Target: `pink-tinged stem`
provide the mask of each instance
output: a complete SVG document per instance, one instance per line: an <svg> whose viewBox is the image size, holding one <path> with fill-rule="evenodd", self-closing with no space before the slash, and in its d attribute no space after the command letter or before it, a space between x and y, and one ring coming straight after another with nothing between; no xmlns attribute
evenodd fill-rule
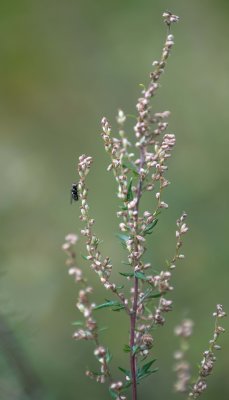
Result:
<svg viewBox="0 0 229 400"><path fill-rule="evenodd" d="M136 316L137 307L138 293L138 280L136 277L134 280L134 292L133 311L130 317L130 346L131 350L130 355L130 365L132 381L132 400L137 400L137 388L136 369L136 356L134 350L133 352L133 347L135 343L135 336Z"/></svg>
<svg viewBox="0 0 229 400"><path fill-rule="evenodd" d="M138 279L136 276L134 279L134 295L132 312L130 312L130 366L132 382L132 400L137 400L137 373L136 369L137 365L136 359L136 355L134 351L135 339L136 320L137 316L138 296ZM139 209L139 205L142 192L142 182L141 177L138 184L137 195L137 199L136 208L137 212ZM144 150L142 147L140 151L141 158L139 170L143 167L145 160L145 155ZM138 250L136 244L136 251Z"/></svg>

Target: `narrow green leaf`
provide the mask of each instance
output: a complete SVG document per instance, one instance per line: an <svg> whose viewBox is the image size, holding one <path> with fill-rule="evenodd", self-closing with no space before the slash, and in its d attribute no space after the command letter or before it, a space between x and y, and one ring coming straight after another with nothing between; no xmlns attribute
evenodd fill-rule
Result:
<svg viewBox="0 0 229 400"><path fill-rule="evenodd" d="M158 368L156 368L152 370L147 371L149 372L144 373L137 377L137 382L138 382L142 379L149 376L150 375L158 371Z"/></svg>
<svg viewBox="0 0 229 400"><path fill-rule="evenodd" d="M122 285L118 285L117 284L116 289L120 289L120 290L124 288L126 286Z"/></svg>
<svg viewBox="0 0 229 400"><path fill-rule="evenodd" d="M134 118L136 121L138 119L136 115L132 114L127 114L126 117L129 118Z"/></svg>
<svg viewBox="0 0 229 400"><path fill-rule="evenodd" d="M142 88L144 89L142 90L146 90L146 88L144 84L142 83L141 83L138 85Z"/></svg>
<svg viewBox="0 0 229 400"><path fill-rule="evenodd" d="M136 354L140 348L140 346L136 345L135 344L132 348L133 352L133 354Z"/></svg>
<svg viewBox="0 0 229 400"><path fill-rule="evenodd" d="M125 308L124 305L120 304L117 306L118 307L112 309L112 311L120 311L124 309Z"/></svg>
<svg viewBox="0 0 229 400"><path fill-rule="evenodd" d="M149 299L152 298L158 298L162 296L162 293L158 292L154 293L153 293L149 295L148 295L144 301Z"/></svg>
<svg viewBox="0 0 229 400"><path fill-rule="evenodd" d="M128 169L137 177L139 174L137 168L135 164L127 160L122 164L123 168L127 168Z"/></svg>
<svg viewBox="0 0 229 400"><path fill-rule="evenodd" d="M117 399L117 395L118 397L117 393L110 388L109 387L109 392L112 398L113 399Z"/></svg>
<svg viewBox="0 0 229 400"><path fill-rule="evenodd" d="M87 256L86 256L82 254L81 253L81 257L85 260L88 261L88 260Z"/></svg>
<svg viewBox="0 0 229 400"><path fill-rule="evenodd" d="M132 184L133 178L131 178L128 186L127 195L126 199L128 202L132 201L134 197L133 195L132 188Z"/></svg>
<svg viewBox="0 0 229 400"><path fill-rule="evenodd" d="M119 274L125 277L133 277L134 275L134 273L132 272L119 272Z"/></svg>
<svg viewBox="0 0 229 400"><path fill-rule="evenodd" d="M159 369L150 370L150 368L152 365L156 360L157 359L153 359L145 364L141 367L138 368L137 373L137 379L138 381L144 378L145 377L149 376L150 374L154 373Z"/></svg>
<svg viewBox="0 0 229 400"><path fill-rule="evenodd" d="M128 207L125 205L123 205L119 207L122 211L124 211L128 210Z"/></svg>
<svg viewBox="0 0 229 400"><path fill-rule="evenodd" d="M99 372L91 371L93 375L97 376L101 376L102 375L101 372L97 373Z"/></svg>
<svg viewBox="0 0 229 400"><path fill-rule="evenodd" d="M74 321L73 323L72 321L72 325L77 326L81 326L85 324L81 321Z"/></svg>
<svg viewBox="0 0 229 400"><path fill-rule="evenodd" d="M131 377L130 376L130 371L123 368L122 367L118 367L119 370L125 374L125 376Z"/></svg>
<svg viewBox="0 0 229 400"><path fill-rule="evenodd" d="M117 236L116 237L120 239L120 241L125 243L128 239L129 241L129 236L124 234L119 233L115 235Z"/></svg>
<svg viewBox="0 0 229 400"><path fill-rule="evenodd" d="M107 348L106 357L106 361L108 365L112 359L112 355Z"/></svg>
<svg viewBox="0 0 229 400"><path fill-rule="evenodd" d="M94 310L96 310L108 307L117 306L122 306L120 305L122 304L117 301L106 301L108 302L99 305L94 308Z"/></svg>
<svg viewBox="0 0 229 400"><path fill-rule="evenodd" d="M123 348L123 351L126 352L130 352L131 350L130 346L126 344L125 344Z"/></svg>
<svg viewBox="0 0 229 400"><path fill-rule="evenodd" d="M136 278L143 280L147 280L147 278L145 274L141 272L135 272L134 275Z"/></svg>
<svg viewBox="0 0 229 400"><path fill-rule="evenodd" d="M155 220L151 222L151 223L147 225L143 231L143 234L151 234L154 228L157 224L158 223L158 219L155 219Z"/></svg>
<svg viewBox="0 0 229 400"><path fill-rule="evenodd" d="M129 381L125 382L123 386L123 389L125 389L129 388L132 384L132 383L130 379Z"/></svg>
<svg viewBox="0 0 229 400"><path fill-rule="evenodd" d="M157 360L155 359L154 359L150 361L145 364L141 367L141 371L144 373L148 372L148 371L153 363Z"/></svg>
<svg viewBox="0 0 229 400"><path fill-rule="evenodd" d="M158 210L157 212L153 214L155 217L161 214L161 210Z"/></svg>
<svg viewBox="0 0 229 400"><path fill-rule="evenodd" d="M108 329L108 327L103 327L99 329L98 328L98 333L102 332Z"/></svg>

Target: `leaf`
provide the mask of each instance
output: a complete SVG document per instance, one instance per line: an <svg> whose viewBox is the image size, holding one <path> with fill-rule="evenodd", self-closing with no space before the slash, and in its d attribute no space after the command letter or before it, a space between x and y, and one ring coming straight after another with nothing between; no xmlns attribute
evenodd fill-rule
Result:
<svg viewBox="0 0 229 400"><path fill-rule="evenodd" d="M132 114L127 114L126 117L131 118L133 118L137 120L138 119L136 115Z"/></svg>
<svg viewBox="0 0 229 400"><path fill-rule="evenodd" d="M144 89L142 90L146 90L146 88L144 84L142 83L141 83L138 85L142 88Z"/></svg>
<svg viewBox="0 0 229 400"><path fill-rule="evenodd" d="M132 188L132 184L133 178L131 178L128 186L126 201L128 202L132 201L134 197L133 195Z"/></svg>
<svg viewBox="0 0 229 400"><path fill-rule="evenodd" d="M130 170L136 177L140 175L139 174L137 168L135 164L127 160L124 163L123 161L122 167Z"/></svg>
<svg viewBox="0 0 229 400"><path fill-rule="evenodd" d="M88 260L87 256L86 256L82 254L81 253L81 257L85 260L88 261Z"/></svg>
<svg viewBox="0 0 229 400"><path fill-rule="evenodd" d="M150 361L145 364L141 367L141 371L144 372L144 373L149 371L149 369L156 360L157 359L154 359Z"/></svg>
<svg viewBox="0 0 229 400"><path fill-rule="evenodd" d="M117 399L117 395L118 397L117 393L110 388L109 387L109 392L112 398L113 399Z"/></svg>
<svg viewBox="0 0 229 400"><path fill-rule="evenodd" d="M144 378L145 377L149 376L150 374L154 373L159 369L157 368L153 370L150 370L150 368L152 365L156 360L157 359L153 359L145 364L141 367L138 368L137 373L137 379L138 381Z"/></svg>
<svg viewBox="0 0 229 400"><path fill-rule="evenodd" d="M127 211L128 209L128 207L124 205L119 208L123 211Z"/></svg>
<svg viewBox="0 0 229 400"><path fill-rule="evenodd" d="M108 301L105 303L103 303L95 307L94 306L94 310L96 310L109 307L118 306L122 306L120 305L122 304L117 301Z"/></svg>
<svg viewBox="0 0 229 400"><path fill-rule="evenodd" d="M119 272L119 274L125 277L133 277L134 275L134 273L132 272Z"/></svg>
<svg viewBox="0 0 229 400"><path fill-rule="evenodd" d="M143 234L151 234L155 226L157 225L158 219L155 219L155 220L151 222L151 223L147 225L143 231Z"/></svg>
<svg viewBox="0 0 229 400"><path fill-rule="evenodd" d="M131 350L130 346L127 344L125 344L123 348L123 351L126 352L130 352Z"/></svg>
<svg viewBox="0 0 229 400"><path fill-rule="evenodd" d="M125 374L125 376L126 376L130 377L130 373L131 375L130 371L123 368L122 367L118 367L119 370Z"/></svg>
<svg viewBox="0 0 229 400"><path fill-rule="evenodd" d="M72 325L77 326L81 326L85 324L81 321L74 321L73 323L72 321Z"/></svg>
<svg viewBox="0 0 229 400"><path fill-rule="evenodd" d="M140 346L136 345L135 344L132 348L133 352L133 354L136 354L140 348Z"/></svg>
<svg viewBox="0 0 229 400"><path fill-rule="evenodd" d="M134 275L136 278L143 280L147 280L147 278L145 274L141 272L135 272Z"/></svg>
<svg viewBox="0 0 229 400"><path fill-rule="evenodd" d="M122 285L116 285L116 289L120 289L120 290L124 288L126 286Z"/></svg>
<svg viewBox="0 0 229 400"><path fill-rule="evenodd" d="M150 370L146 373L143 374L137 378L137 382L138 382L142 379L146 377L147 377L153 373L157 372L158 370L158 368L154 368L156 369Z"/></svg>
<svg viewBox="0 0 229 400"><path fill-rule="evenodd" d="M154 292L156 293L153 293L147 296L145 300L144 301L151 298L158 298L162 296L162 293L158 292Z"/></svg>
<svg viewBox="0 0 229 400"><path fill-rule="evenodd" d="M159 210L152 215L157 216L161 214L161 210Z"/></svg>
<svg viewBox="0 0 229 400"><path fill-rule="evenodd" d="M106 361L108 365L112 359L112 355L107 348L106 357Z"/></svg>
<svg viewBox="0 0 229 400"><path fill-rule="evenodd" d="M108 327L103 327L99 329L98 328L98 333L102 332L108 329Z"/></svg>
<svg viewBox="0 0 229 400"><path fill-rule="evenodd" d="M125 382L123 386L123 389L125 389L129 388L132 384L132 383L130 379L129 381Z"/></svg>
<svg viewBox="0 0 229 400"><path fill-rule="evenodd" d="M114 311L119 311L125 308L124 305L120 304L115 308L111 310Z"/></svg>
<svg viewBox="0 0 229 400"><path fill-rule="evenodd" d="M124 234L118 233L117 235L116 233L116 238L117 236L120 240L120 241L125 243L125 242L129 240L129 236Z"/></svg>
<svg viewBox="0 0 229 400"><path fill-rule="evenodd" d="M99 372L91 371L91 373L95 376L101 376L102 375L101 372L97 373Z"/></svg>

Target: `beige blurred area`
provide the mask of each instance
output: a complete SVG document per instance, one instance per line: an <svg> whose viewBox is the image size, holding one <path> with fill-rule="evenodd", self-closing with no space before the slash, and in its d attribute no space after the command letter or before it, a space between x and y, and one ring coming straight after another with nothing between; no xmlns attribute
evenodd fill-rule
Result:
<svg viewBox="0 0 229 400"><path fill-rule="evenodd" d="M229 180L228 174L229 124L229 58L228 45L229 27L228 20L229 6L227 0L169 0L115 0L1 0L0 15L0 219L0 400L105 400L110 398L106 388L85 377L85 368L96 366L91 342L73 342L74 321L80 318L76 308L77 287L68 273L61 247L67 232L79 233L82 226L79 220L79 204L70 204L70 190L72 182L77 182L76 166L79 155L88 153L95 160L88 180L91 214L96 220L95 230L103 241L101 250L113 260L115 280L123 266L121 262L126 256L115 235L118 230L118 222L115 215L119 205L114 178L106 170L109 162L100 135L100 119L106 115L117 133L115 116L119 107L129 114L135 114L135 105L141 89L138 84L147 83L152 62L159 57L166 33L161 14L168 9L180 16L180 22L171 29L175 39L175 45L159 90L152 106L155 111L171 110L170 129L177 136L177 144L169 164L168 179L172 182L164 196L170 207L161 214L157 230L148 240L148 258L160 269L173 251L175 240L174 232L176 220L184 209L188 214L189 233L185 238L184 251L186 258L173 275L173 287L174 311L168 315L166 325L156 331L153 357L157 358L158 373L151 376L139 387L140 398L145 400L174 399L181 397L174 393L173 353L179 343L173 336L173 328L184 317L195 319L195 326L189 354L194 373L211 336L214 324L212 313L217 303L223 303L226 312L229 308L228 294ZM105 309L97 313L100 324L110 328L102 333L104 342L114 354L112 370L120 376L116 366L127 367L127 355L121 351L128 339L128 326L124 315ZM228 351L229 341L227 331L221 338L222 351L218 352L214 373L209 379L209 387L202 399L215 400L227 400L229 396L228 367ZM78 263L86 272L95 290L95 301L100 303L108 296L81 256L85 252L82 238L78 250ZM133 119L129 118L127 124L130 140L133 139ZM145 207L151 208L150 197ZM226 318L223 326L229 327Z"/></svg>

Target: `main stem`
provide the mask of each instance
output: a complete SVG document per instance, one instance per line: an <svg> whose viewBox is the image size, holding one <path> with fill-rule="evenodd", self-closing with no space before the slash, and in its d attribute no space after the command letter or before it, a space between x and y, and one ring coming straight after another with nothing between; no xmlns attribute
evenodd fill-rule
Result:
<svg viewBox="0 0 229 400"><path fill-rule="evenodd" d="M133 349L135 342L135 337L136 317L137 306L138 296L138 278L134 277L134 293L133 310L130 316L130 350L131 348L130 357L130 362L132 381L132 400L137 400L137 389L136 368L136 355Z"/></svg>
<svg viewBox="0 0 229 400"><path fill-rule="evenodd" d="M132 400L137 400L137 365L136 354L134 350L135 340L135 334L137 314L138 298L138 279L136 276L134 279L134 295L132 311L130 313L130 366L132 382ZM137 190L137 196L136 211L139 211L139 205L142 192L142 180L140 177ZM145 162L145 155L144 148L141 147L140 154L140 163L139 169L140 171ZM138 220L137 221L136 228L136 233L138 229ZM138 250L136 243L136 251ZM138 213L136 218L138 219Z"/></svg>

